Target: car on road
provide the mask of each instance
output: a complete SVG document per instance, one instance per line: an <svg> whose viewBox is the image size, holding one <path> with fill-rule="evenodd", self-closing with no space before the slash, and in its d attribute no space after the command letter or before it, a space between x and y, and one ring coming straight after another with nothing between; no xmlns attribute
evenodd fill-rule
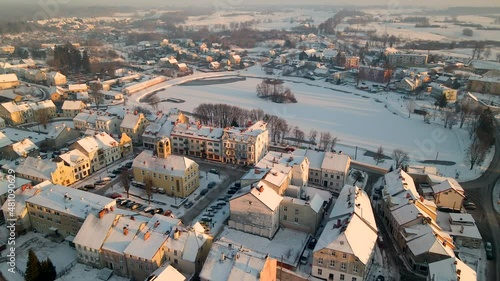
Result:
<svg viewBox="0 0 500 281"><path fill-rule="evenodd" d="M116 199L122 197L122 195L118 193L112 193L108 195L109 198Z"/></svg>
<svg viewBox="0 0 500 281"><path fill-rule="evenodd" d="M113 175L108 176L113 179L117 177L117 175L115 174L111 174Z"/></svg>
<svg viewBox="0 0 500 281"><path fill-rule="evenodd" d="M215 186L216 186L216 182L210 182L209 184L208 182L207 188L209 188L209 189Z"/></svg>
<svg viewBox="0 0 500 281"><path fill-rule="evenodd" d="M385 277L381 275L378 275L378 276L375 281L385 281Z"/></svg>
<svg viewBox="0 0 500 281"><path fill-rule="evenodd" d="M91 184L88 184L83 186L86 188L89 189L94 189L95 187L95 186Z"/></svg>
<svg viewBox="0 0 500 281"><path fill-rule="evenodd" d="M211 173L219 175L220 173L220 171L216 169L211 169L210 168L209 173Z"/></svg>
<svg viewBox="0 0 500 281"><path fill-rule="evenodd" d="M463 204L464 208L468 210L474 210L476 209L476 205L472 202L467 202Z"/></svg>
<svg viewBox="0 0 500 281"><path fill-rule="evenodd" d="M486 242L485 244L486 256L488 260L493 260L494 258L493 246L492 246L491 242Z"/></svg>
<svg viewBox="0 0 500 281"><path fill-rule="evenodd" d="M157 208L154 210L155 214L163 214L164 212L165 211L161 208Z"/></svg>
<svg viewBox="0 0 500 281"><path fill-rule="evenodd" d="M117 169L118 170L114 170L113 169L112 174L116 175L121 173L121 171Z"/></svg>
<svg viewBox="0 0 500 281"><path fill-rule="evenodd" d="M125 200L121 201L120 204L122 206L124 206L130 202L132 201L128 199Z"/></svg>
<svg viewBox="0 0 500 281"><path fill-rule="evenodd" d="M185 205L185 208L191 208L194 204L194 203L190 201L186 203L185 203L184 207Z"/></svg>
<svg viewBox="0 0 500 281"><path fill-rule="evenodd" d="M200 195L202 195L202 196L208 193L209 190L207 189L203 189L202 191L201 189Z"/></svg>
<svg viewBox="0 0 500 281"><path fill-rule="evenodd" d="M317 242L316 238L312 237L309 241L308 245L308 249L312 249L310 250L314 249L314 248L317 243Z"/></svg>

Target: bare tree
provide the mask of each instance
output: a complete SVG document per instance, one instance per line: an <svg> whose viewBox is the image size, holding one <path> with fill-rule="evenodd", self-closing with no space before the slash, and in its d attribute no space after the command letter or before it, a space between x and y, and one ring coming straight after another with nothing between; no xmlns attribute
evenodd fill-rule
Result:
<svg viewBox="0 0 500 281"><path fill-rule="evenodd" d="M308 141L311 143L316 143L316 140L318 132L316 130L312 129L311 129L308 135Z"/></svg>
<svg viewBox="0 0 500 281"><path fill-rule="evenodd" d="M488 60L491 55L492 54L491 49L490 47L486 47L485 51L484 49L484 53L483 55L486 60Z"/></svg>
<svg viewBox="0 0 500 281"><path fill-rule="evenodd" d="M441 111L443 123L445 128L449 128L452 129L453 125L455 125L457 121L456 114L455 112L449 110Z"/></svg>
<svg viewBox="0 0 500 281"><path fill-rule="evenodd" d="M408 153L400 149L396 149L393 151L393 155L392 155L395 162L395 165L396 169L401 168L403 165L408 163L409 159Z"/></svg>
<svg viewBox="0 0 500 281"><path fill-rule="evenodd" d="M460 127L461 128L462 128L464 124L466 119L470 117L473 111L473 109L471 105L469 103L465 102L459 105L457 109L459 111Z"/></svg>
<svg viewBox="0 0 500 281"><path fill-rule="evenodd" d="M303 142L305 138L305 135L303 131L297 126L295 126L292 131L293 136L295 140L297 146L300 146Z"/></svg>
<svg viewBox="0 0 500 281"><path fill-rule="evenodd" d="M470 170L472 170L476 164L478 165L482 164L485 158L488 147L481 142L479 138L476 134L474 134L473 139L470 145L466 151L466 162L471 165L470 166Z"/></svg>
<svg viewBox="0 0 500 281"><path fill-rule="evenodd" d="M52 116L49 115L49 113L48 109L44 108L45 109L40 109L36 111L34 115L36 122L38 122L38 124L43 126L45 130L46 128L47 130L47 125L49 124L52 117Z"/></svg>
<svg viewBox="0 0 500 281"><path fill-rule="evenodd" d="M96 107L97 110L99 110L100 105L103 103L104 95L101 90L97 90L92 92L92 98Z"/></svg>
<svg viewBox="0 0 500 281"><path fill-rule="evenodd" d="M144 186L148 199L148 204L152 203L151 202L151 198L153 191L153 181L150 175L146 175L143 179Z"/></svg>
<svg viewBox="0 0 500 281"><path fill-rule="evenodd" d="M129 198L129 194L130 186L131 181L129 177L130 173L130 171L129 170L124 170L120 176L120 181L122 184L126 192L127 196L127 198Z"/></svg>
<svg viewBox="0 0 500 281"><path fill-rule="evenodd" d="M411 113L413 113L416 107L416 103L415 100L411 99L406 102L406 107L408 111L408 118L412 117L411 116Z"/></svg>
<svg viewBox="0 0 500 281"><path fill-rule="evenodd" d="M381 147L380 145L376 153L373 158L374 158L375 162L376 160L376 165L377 165L382 162L384 161L384 157L385 157L383 149L382 145Z"/></svg>
<svg viewBox="0 0 500 281"><path fill-rule="evenodd" d="M319 147L320 150L327 150L330 145L332 138L331 134L328 132L321 132L320 136Z"/></svg>
<svg viewBox="0 0 500 281"><path fill-rule="evenodd" d="M355 181L354 180L353 186L355 186L357 182L362 182L364 179L364 177L362 173L358 170L355 170L357 171L354 171L351 175Z"/></svg>
<svg viewBox="0 0 500 281"><path fill-rule="evenodd" d="M469 137L472 139L480 123L480 117L482 113L483 109L479 106L475 108L472 111L471 115L467 124L467 130L469 134Z"/></svg>
<svg viewBox="0 0 500 281"><path fill-rule="evenodd" d="M152 95L149 99L148 104L156 111L158 111L158 107L160 102L160 100L156 94Z"/></svg>
<svg viewBox="0 0 500 281"><path fill-rule="evenodd" d="M330 150L333 151L335 147L338 142L339 138L338 140L338 137L333 137L330 142Z"/></svg>

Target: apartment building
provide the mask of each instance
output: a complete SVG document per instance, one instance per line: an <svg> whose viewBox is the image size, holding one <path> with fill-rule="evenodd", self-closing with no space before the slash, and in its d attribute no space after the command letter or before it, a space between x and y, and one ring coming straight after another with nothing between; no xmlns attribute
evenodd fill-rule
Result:
<svg viewBox="0 0 500 281"><path fill-rule="evenodd" d="M269 144L269 137L266 123L262 121L259 121L246 128L233 128L235 127L225 128L222 138L223 146L223 162L241 165L253 165L262 159L268 150Z"/></svg>
<svg viewBox="0 0 500 281"><path fill-rule="evenodd" d="M171 154L172 147L168 138L165 138L157 143L156 158L152 151L146 150L140 153L134 160L132 167L135 180L140 182L144 182L144 178L149 177L153 182L153 186L164 190L166 194L182 198L186 197L196 190L199 186L199 167L197 163L185 157Z"/></svg>
<svg viewBox="0 0 500 281"><path fill-rule="evenodd" d="M120 132L125 133L132 139L134 143L139 143L143 140L140 139L149 123L149 121L145 118L144 114L136 112L131 113L127 113L124 117L122 122L120 125Z"/></svg>
<svg viewBox="0 0 500 281"><path fill-rule="evenodd" d="M187 123L176 122L176 123L170 135L171 137L173 153L184 154L182 155L204 158L217 161L222 161L222 156L223 152L222 145L223 128L214 128L210 126L203 126L200 122L190 124L188 120Z"/></svg>
<svg viewBox="0 0 500 281"><path fill-rule="evenodd" d="M42 114L46 115L50 118L53 118L57 116L56 111L56 107L54 103L50 100L41 101L28 103L23 102L23 103L8 102L0 104L0 117L4 118L10 125L15 125L32 122L37 122L37 114Z"/></svg>
<svg viewBox="0 0 500 281"><path fill-rule="evenodd" d="M396 66L413 66L426 65L427 63L428 57L427 55L415 54L393 53L387 55L387 57L389 64Z"/></svg>
<svg viewBox="0 0 500 281"><path fill-rule="evenodd" d="M17 176L23 178L31 180L36 183L40 183L45 181L49 181L54 184L58 184L66 186L70 185L75 182L75 174L73 169L65 165L64 162L55 160L48 160L32 157L29 156L19 163L15 170Z"/></svg>
<svg viewBox="0 0 500 281"><path fill-rule="evenodd" d="M104 131L93 136L88 136L81 139L74 143L71 147L73 149L77 149L83 154L90 159L90 174L109 165L120 159L124 156L123 151L122 142L119 142L106 133Z"/></svg>
<svg viewBox="0 0 500 281"><path fill-rule="evenodd" d="M77 116L81 111L87 107L87 105L83 102L79 100L69 101L71 100L65 100L62 106L63 116L65 117L69 117L73 118Z"/></svg>
<svg viewBox="0 0 500 281"><path fill-rule="evenodd" d="M120 127L122 120L117 117L118 116L106 115L101 115L96 118L96 122L95 129L98 131L103 131L109 134L117 135L120 134Z"/></svg>
<svg viewBox="0 0 500 281"><path fill-rule="evenodd" d="M361 80L365 80L378 83L388 83L390 79L392 74L392 70L378 67L366 66L360 66L358 75L360 79Z"/></svg>
<svg viewBox="0 0 500 281"><path fill-rule="evenodd" d="M72 150L59 156L58 158L63 161L65 165L73 169L75 177L75 181L78 181L90 175L90 159L85 155L77 149Z"/></svg>

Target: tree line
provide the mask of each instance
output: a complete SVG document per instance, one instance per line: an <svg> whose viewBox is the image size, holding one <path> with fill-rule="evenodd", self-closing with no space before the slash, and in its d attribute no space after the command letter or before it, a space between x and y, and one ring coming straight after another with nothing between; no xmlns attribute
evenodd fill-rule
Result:
<svg viewBox="0 0 500 281"><path fill-rule="evenodd" d="M31 248L28 253L28 258L26 270L24 277L25 281L52 281L57 278L57 274L56 269L49 257L45 261L40 261L33 250Z"/></svg>
<svg viewBox="0 0 500 281"><path fill-rule="evenodd" d="M63 73L66 74L70 72L77 73L90 73L91 69L89 56L86 50L82 54L79 49L76 48L69 42L64 45L60 46L56 46L54 50L54 58L52 61L48 62L50 66L54 67L58 69Z"/></svg>

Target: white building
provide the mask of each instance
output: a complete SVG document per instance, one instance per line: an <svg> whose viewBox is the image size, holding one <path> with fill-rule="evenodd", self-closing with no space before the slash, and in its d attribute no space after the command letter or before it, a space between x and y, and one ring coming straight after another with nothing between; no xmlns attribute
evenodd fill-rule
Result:
<svg viewBox="0 0 500 281"><path fill-rule="evenodd" d="M224 129L224 133L222 138L224 151L223 156L224 162L242 165L252 165L258 162L267 152L269 145L269 137L266 123L262 121L259 121L254 124L246 128L228 128Z"/></svg>

